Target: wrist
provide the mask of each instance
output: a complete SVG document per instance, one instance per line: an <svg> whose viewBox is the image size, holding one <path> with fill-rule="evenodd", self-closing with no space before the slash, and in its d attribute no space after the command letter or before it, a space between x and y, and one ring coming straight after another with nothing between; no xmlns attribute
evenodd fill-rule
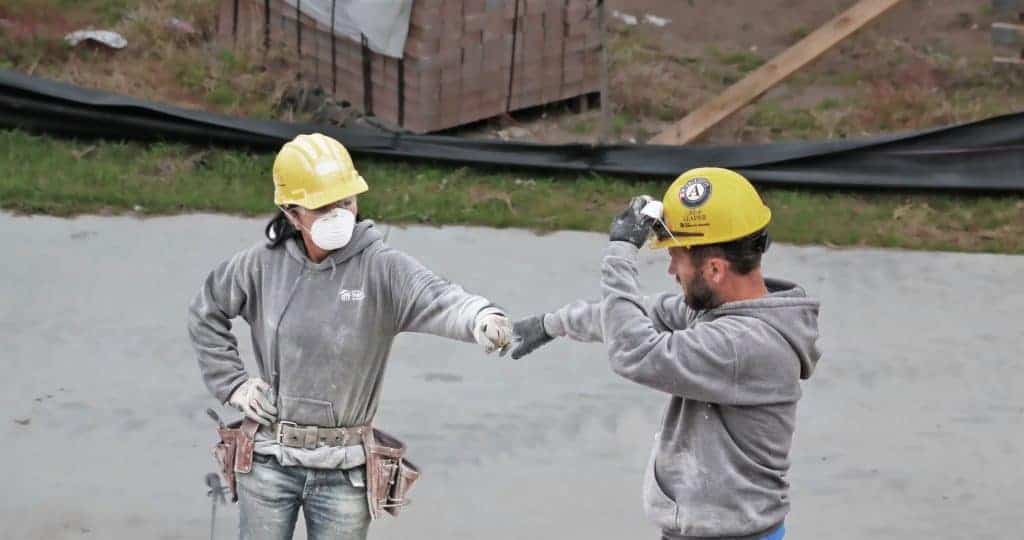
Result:
<svg viewBox="0 0 1024 540"><path fill-rule="evenodd" d="M505 313L500 309L494 306L490 306L482 309L478 312L475 318L474 322L478 324L485 318L492 315L496 316L505 317Z"/></svg>
<svg viewBox="0 0 1024 540"><path fill-rule="evenodd" d="M624 241L611 241L606 247L603 254L605 256L609 256L633 259L635 259L638 255L640 247L630 242Z"/></svg>
<svg viewBox="0 0 1024 540"><path fill-rule="evenodd" d="M546 337L553 339L564 333L562 330L561 320L553 313L545 313L540 316L540 327Z"/></svg>

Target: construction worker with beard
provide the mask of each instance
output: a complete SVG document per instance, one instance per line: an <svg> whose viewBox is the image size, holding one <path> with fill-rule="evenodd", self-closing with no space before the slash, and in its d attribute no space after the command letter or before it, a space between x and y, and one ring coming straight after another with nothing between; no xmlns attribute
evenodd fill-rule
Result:
<svg viewBox="0 0 1024 540"><path fill-rule="evenodd" d="M660 206L648 197L637 197L614 219L601 267L601 302L577 301L553 312L516 322L513 357L518 359L557 337L605 343L612 371L628 379L671 396L644 476L643 505L647 518L661 528L663 540L737 539L780 540L785 534L784 520L790 510L787 473L801 380L811 376L820 354L816 346L819 303L793 283L762 277L760 262L770 242L766 230L772 215L750 183L736 172L718 168L699 168L684 173L669 187ZM640 295L636 255L653 231L653 248L668 248L671 260L667 271L686 293L664 293L650 298Z"/></svg>

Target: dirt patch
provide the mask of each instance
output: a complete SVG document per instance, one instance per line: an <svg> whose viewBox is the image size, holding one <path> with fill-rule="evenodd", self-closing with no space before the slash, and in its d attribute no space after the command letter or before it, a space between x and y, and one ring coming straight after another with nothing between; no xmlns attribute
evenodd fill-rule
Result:
<svg viewBox="0 0 1024 540"><path fill-rule="evenodd" d="M0 32L15 40L42 39L62 39L66 34L82 27L83 22L80 18L63 13L54 7L43 5L39 9L31 10L13 10L9 7L0 6Z"/></svg>
<svg viewBox="0 0 1024 540"><path fill-rule="evenodd" d="M933 126L976 119L1024 108L1024 95L1019 75L992 66L988 27L1000 17L992 13L989 0L949 1L906 0L709 132L697 142L721 144L832 137L846 137ZM642 142L710 99L853 4L855 0L763 0L610 0L609 8L636 18L640 22L630 26L615 18L610 22L611 78L611 139L628 142ZM596 141L599 123L594 112L578 113L562 104L543 116L532 113L514 113L520 124L545 142ZM670 20L663 28L643 22L647 14ZM467 130L477 136L493 135L485 124Z"/></svg>
<svg viewBox="0 0 1024 540"><path fill-rule="evenodd" d="M648 13L669 19L670 23L661 29L663 44L683 55L701 55L710 43L722 49L755 49L763 55L772 57L854 4L857 0L764 0L756 2L745 0L608 0L611 8L640 17ZM964 0L956 2L932 0L907 0L893 8L862 31L906 42L914 46L942 46L965 53L985 52L988 48L988 25L995 20L990 12L991 0Z"/></svg>

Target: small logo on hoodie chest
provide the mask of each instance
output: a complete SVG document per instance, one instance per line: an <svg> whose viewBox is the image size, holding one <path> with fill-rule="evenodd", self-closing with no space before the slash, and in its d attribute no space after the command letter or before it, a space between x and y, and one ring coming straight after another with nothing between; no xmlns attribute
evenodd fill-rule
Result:
<svg viewBox="0 0 1024 540"><path fill-rule="evenodd" d="M338 298L340 302L360 302L364 299L366 295L362 290L354 289L350 290L348 289L341 289L338 294Z"/></svg>

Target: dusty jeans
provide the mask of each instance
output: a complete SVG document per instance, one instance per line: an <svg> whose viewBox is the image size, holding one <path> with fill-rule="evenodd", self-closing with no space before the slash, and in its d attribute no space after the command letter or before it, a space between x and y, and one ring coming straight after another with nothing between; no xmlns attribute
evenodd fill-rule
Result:
<svg viewBox="0 0 1024 540"><path fill-rule="evenodd" d="M370 517L365 488L353 486L346 471L338 470L327 470L281 466L274 457L255 455L252 473L238 475L240 522L239 538L243 540L286 540L292 538L299 508L302 508L309 540L364 540L367 535Z"/></svg>
<svg viewBox="0 0 1024 540"><path fill-rule="evenodd" d="M783 540L786 532L784 524L776 527L768 532L742 537L752 540ZM660 540L672 540L669 534L663 534Z"/></svg>

